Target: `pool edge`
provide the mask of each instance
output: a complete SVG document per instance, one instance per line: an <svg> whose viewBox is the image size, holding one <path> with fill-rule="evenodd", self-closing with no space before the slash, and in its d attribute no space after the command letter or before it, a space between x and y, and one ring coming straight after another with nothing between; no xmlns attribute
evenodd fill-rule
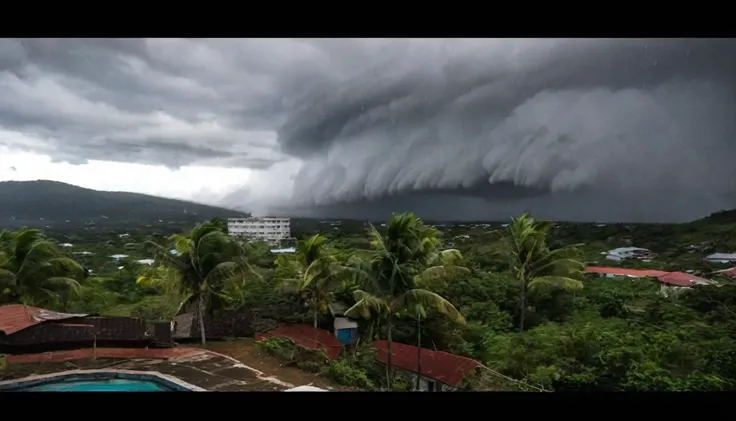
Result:
<svg viewBox="0 0 736 421"><path fill-rule="evenodd" d="M62 377L102 374L109 374L111 375L120 374L132 376L154 377L165 384L172 383L177 386L195 392L206 392L207 390L184 381L178 378L155 371L120 370L110 369L90 369L88 370L69 370L65 371L40 375L34 375L12 380L4 381L0 381L0 392L3 392L3 386L12 386L15 388L29 387L35 383Z"/></svg>

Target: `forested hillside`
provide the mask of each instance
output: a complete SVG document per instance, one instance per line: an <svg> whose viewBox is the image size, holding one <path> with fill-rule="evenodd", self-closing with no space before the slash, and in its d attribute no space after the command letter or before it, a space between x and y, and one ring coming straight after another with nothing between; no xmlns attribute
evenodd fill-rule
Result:
<svg viewBox="0 0 736 421"><path fill-rule="evenodd" d="M90 222L101 224L112 224L157 221L194 221L219 217L238 216L244 213L200 204L133 193L121 192L106 192L93 190L54 181L39 180L23 182L0 182L0 226L36 226L43 227L57 223L84 224Z"/></svg>

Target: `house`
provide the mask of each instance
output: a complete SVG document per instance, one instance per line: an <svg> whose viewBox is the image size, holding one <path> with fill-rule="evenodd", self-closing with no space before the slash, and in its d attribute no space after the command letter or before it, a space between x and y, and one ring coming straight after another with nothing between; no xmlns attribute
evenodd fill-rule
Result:
<svg viewBox="0 0 736 421"><path fill-rule="evenodd" d="M605 255L608 260L620 261L628 259L647 260L651 259L655 257L654 253L647 249L635 247L622 247L600 253Z"/></svg>
<svg viewBox="0 0 736 421"><path fill-rule="evenodd" d="M343 316L348 307L345 303L337 302L329 305L328 307L330 312L333 317L333 334L342 344L347 345L354 343L358 336L358 323L350 318Z"/></svg>
<svg viewBox="0 0 736 421"><path fill-rule="evenodd" d="M643 277L651 277L656 278L670 272L658 270L640 269L633 269L614 267L609 267L587 266L584 272L598 274L602 277L632 277L636 278Z"/></svg>
<svg viewBox="0 0 736 421"><path fill-rule="evenodd" d="M736 253L715 253L710 255L706 256L704 260L714 263L727 263L736 262Z"/></svg>
<svg viewBox="0 0 736 421"><path fill-rule="evenodd" d="M172 346L170 322L147 324L142 319L126 317L104 317L88 314L74 314L62 313L19 304L0 306L0 352L11 353L22 353L91 347L94 343L99 346L131 346L136 347L159 346L165 347Z"/></svg>
<svg viewBox="0 0 736 421"><path fill-rule="evenodd" d="M603 277L626 277L641 278L648 277L657 279L661 286L661 290L665 295L669 292L683 288L689 288L696 285L703 285L714 284L714 282L688 273L680 272L669 272L657 270L639 269L632 269L612 267L602 267L590 266L585 268L587 273L595 273Z"/></svg>
<svg viewBox="0 0 736 421"><path fill-rule="evenodd" d="M126 258L130 256L123 254L115 254L108 257L112 258L114 260L118 261Z"/></svg>
<svg viewBox="0 0 736 421"><path fill-rule="evenodd" d="M420 391L454 391L460 389L464 380L475 375L480 363L472 359L440 351L434 351L400 343L392 342L392 366L399 370L397 374L411 381L415 381L418 368L421 364ZM387 364L388 344L386 340L377 340L372 343L373 348L377 350L377 361L383 364Z"/></svg>

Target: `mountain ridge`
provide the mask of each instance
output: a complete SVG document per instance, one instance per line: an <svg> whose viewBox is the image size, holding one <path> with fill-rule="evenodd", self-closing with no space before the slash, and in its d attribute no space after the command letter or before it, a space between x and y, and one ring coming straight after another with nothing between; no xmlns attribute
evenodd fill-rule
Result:
<svg viewBox="0 0 736 421"><path fill-rule="evenodd" d="M0 182L0 226L42 226L52 223L66 222L73 223L103 223L162 221L181 221L209 219L215 217L244 216L245 212L176 199L172 199L137 193L114 191L101 191L50 180L36 180L34 181L8 181Z"/></svg>

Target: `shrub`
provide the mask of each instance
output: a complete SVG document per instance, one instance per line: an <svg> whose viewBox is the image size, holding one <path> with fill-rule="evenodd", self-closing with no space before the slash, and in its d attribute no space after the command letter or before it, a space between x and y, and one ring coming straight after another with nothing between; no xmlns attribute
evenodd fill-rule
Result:
<svg viewBox="0 0 736 421"><path fill-rule="evenodd" d="M370 389L374 387L373 382L368 377L366 372L360 368L353 366L348 360L335 360L330 363L328 367L327 374L331 379L342 385L366 389Z"/></svg>

